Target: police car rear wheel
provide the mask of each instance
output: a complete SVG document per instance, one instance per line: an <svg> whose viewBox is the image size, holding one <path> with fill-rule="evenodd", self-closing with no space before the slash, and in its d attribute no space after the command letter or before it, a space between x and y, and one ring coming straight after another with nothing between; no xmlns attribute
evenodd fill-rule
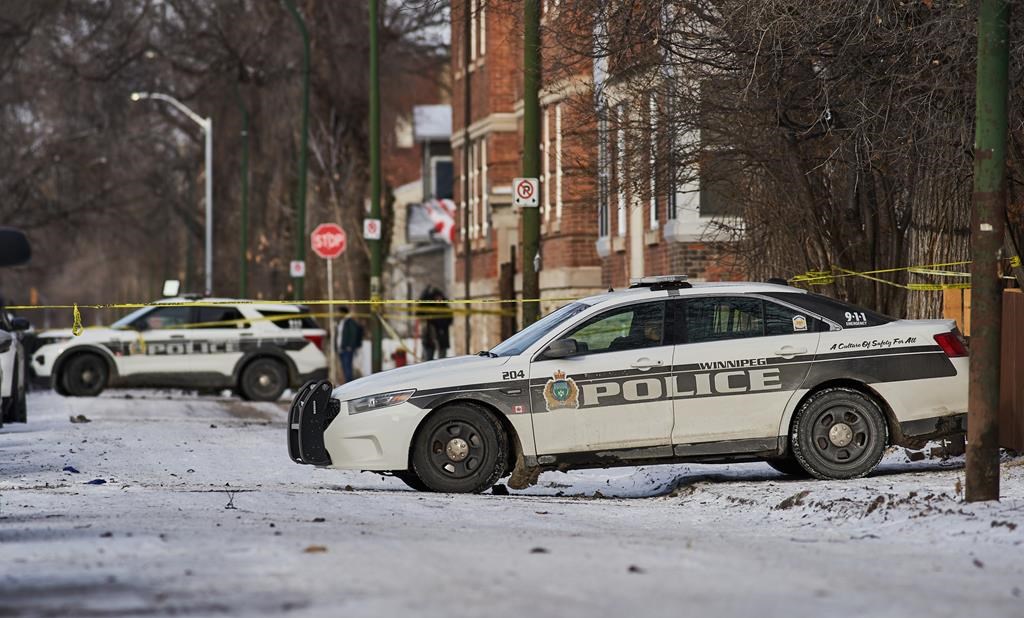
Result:
<svg viewBox="0 0 1024 618"><path fill-rule="evenodd" d="M444 408L431 415L420 429L415 440L412 457L413 471L426 487L435 492L456 493L478 493L491 487L505 472L509 446L508 438L498 421L487 411L472 405L460 404Z"/></svg>
<svg viewBox="0 0 1024 618"><path fill-rule="evenodd" d="M79 354L68 360L62 372L62 380L64 389L69 396L86 397L96 396L105 388L108 378L108 368L105 361L97 355L89 353L90 354Z"/></svg>
<svg viewBox="0 0 1024 618"><path fill-rule="evenodd" d="M794 418L791 445L794 456L811 475L820 479L846 479L862 477L870 472L882 458L888 439L888 430L885 418L877 402L862 392L849 388L838 387L823 390L813 395L801 405Z"/></svg>
<svg viewBox="0 0 1024 618"><path fill-rule="evenodd" d="M279 361L268 358L258 358L247 365L242 373L240 381L240 393L245 399L257 401L277 401L287 387L287 372L285 368Z"/></svg>

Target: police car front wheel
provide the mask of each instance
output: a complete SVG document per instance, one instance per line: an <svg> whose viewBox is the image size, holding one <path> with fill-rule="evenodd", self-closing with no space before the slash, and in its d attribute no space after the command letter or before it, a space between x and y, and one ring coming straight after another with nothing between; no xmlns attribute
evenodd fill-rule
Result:
<svg viewBox="0 0 1024 618"><path fill-rule="evenodd" d="M869 473L881 460L888 441L888 429L884 415L875 399L853 388L833 387L815 393L799 407L793 420L791 442L792 454L813 477L821 479L848 479L861 477Z"/></svg>
<svg viewBox="0 0 1024 618"><path fill-rule="evenodd" d="M450 493L477 493L488 489L505 474L509 448L509 438L497 419L485 409L469 404L455 404L436 411L425 420L414 440L411 461L415 475L430 491Z"/></svg>

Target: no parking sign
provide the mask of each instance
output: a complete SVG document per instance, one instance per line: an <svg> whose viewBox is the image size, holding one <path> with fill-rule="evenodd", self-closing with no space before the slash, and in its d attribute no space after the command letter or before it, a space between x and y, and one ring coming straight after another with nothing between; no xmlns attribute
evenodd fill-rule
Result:
<svg viewBox="0 0 1024 618"><path fill-rule="evenodd" d="M524 207L538 207L539 181L537 178L514 178L513 183L514 205Z"/></svg>

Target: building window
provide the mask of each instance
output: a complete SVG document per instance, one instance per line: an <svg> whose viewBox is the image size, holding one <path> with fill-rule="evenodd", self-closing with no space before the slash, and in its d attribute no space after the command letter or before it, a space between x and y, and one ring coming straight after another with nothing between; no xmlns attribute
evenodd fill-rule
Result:
<svg viewBox="0 0 1024 618"><path fill-rule="evenodd" d="M459 185L460 193L460 212L461 216L459 217L460 237L464 240L469 234L469 225L464 225L466 219L465 215L468 208L468 196L465 190L465 183L466 175L468 171L464 165L460 165ZM463 142L461 150L469 147L469 141ZM459 159L463 164L465 160L462 151Z"/></svg>
<svg viewBox="0 0 1024 618"><path fill-rule="evenodd" d="M650 216L649 225L652 230L657 229L659 225L657 205L657 162L656 158L657 150L657 104L653 93L649 99L649 131L650 141L649 164L649 204Z"/></svg>
<svg viewBox="0 0 1024 618"><path fill-rule="evenodd" d="M598 183L597 190L598 212L598 237L608 237L610 233L610 169L608 111L605 103L599 103L598 112L598 124L597 128L598 136Z"/></svg>
<svg viewBox="0 0 1024 618"><path fill-rule="evenodd" d="M563 207L562 184L563 177L562 154L562 104L558 103L555 107L555 213L556 220L561 220Z"/></svg>
<svg viewBox="0 0 1024 618"><path fill-rule="evenodd" d="M491 216L489 205L487 182L487 151L486 138L482 137L478 142L479 148L479 171L478 178L479 188L480 218L482 230L481 236L487 237L489 231Z"/></svg>
<svg viewBox="0 0 1024 618"><path fill-rule="evenodd" d="M624 104L619 104L616 108L617 138L615 172L616 170L617 210L617 235L626 236L627 214L627 202L626 191L627 187L626 152L626 130L624 124Z"/></svg>

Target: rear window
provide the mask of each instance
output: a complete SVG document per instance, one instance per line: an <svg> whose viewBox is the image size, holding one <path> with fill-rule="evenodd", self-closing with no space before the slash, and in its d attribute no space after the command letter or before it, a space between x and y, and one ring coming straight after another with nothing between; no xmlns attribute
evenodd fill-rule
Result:
<svg viewBox="0 0 1024 618"><path fill-rule="evenodd" d="M202 329L205 328L247 328L249 325L244 319L242 315L237 308L231 307L197 307L196 324L192 328Z"/></svg>
<svg viewBox="0 0 1024 618"><path fill-rule="evenodd" d="M852 328L876 326L892 322L894 318L851 304L818 294L810 293L777 293L773 292L766 295L807 310L822 316L835 322L844 328Z"/></svg>
<svg viewBox="0 0 1024 618"><path fill-rule="evenodd" d="M270 323L281 329L316 329L321 328L312 316L310 316L308 308L302 307L299 312L289 311L281 311L261 310L257 311Z"/></svg>

